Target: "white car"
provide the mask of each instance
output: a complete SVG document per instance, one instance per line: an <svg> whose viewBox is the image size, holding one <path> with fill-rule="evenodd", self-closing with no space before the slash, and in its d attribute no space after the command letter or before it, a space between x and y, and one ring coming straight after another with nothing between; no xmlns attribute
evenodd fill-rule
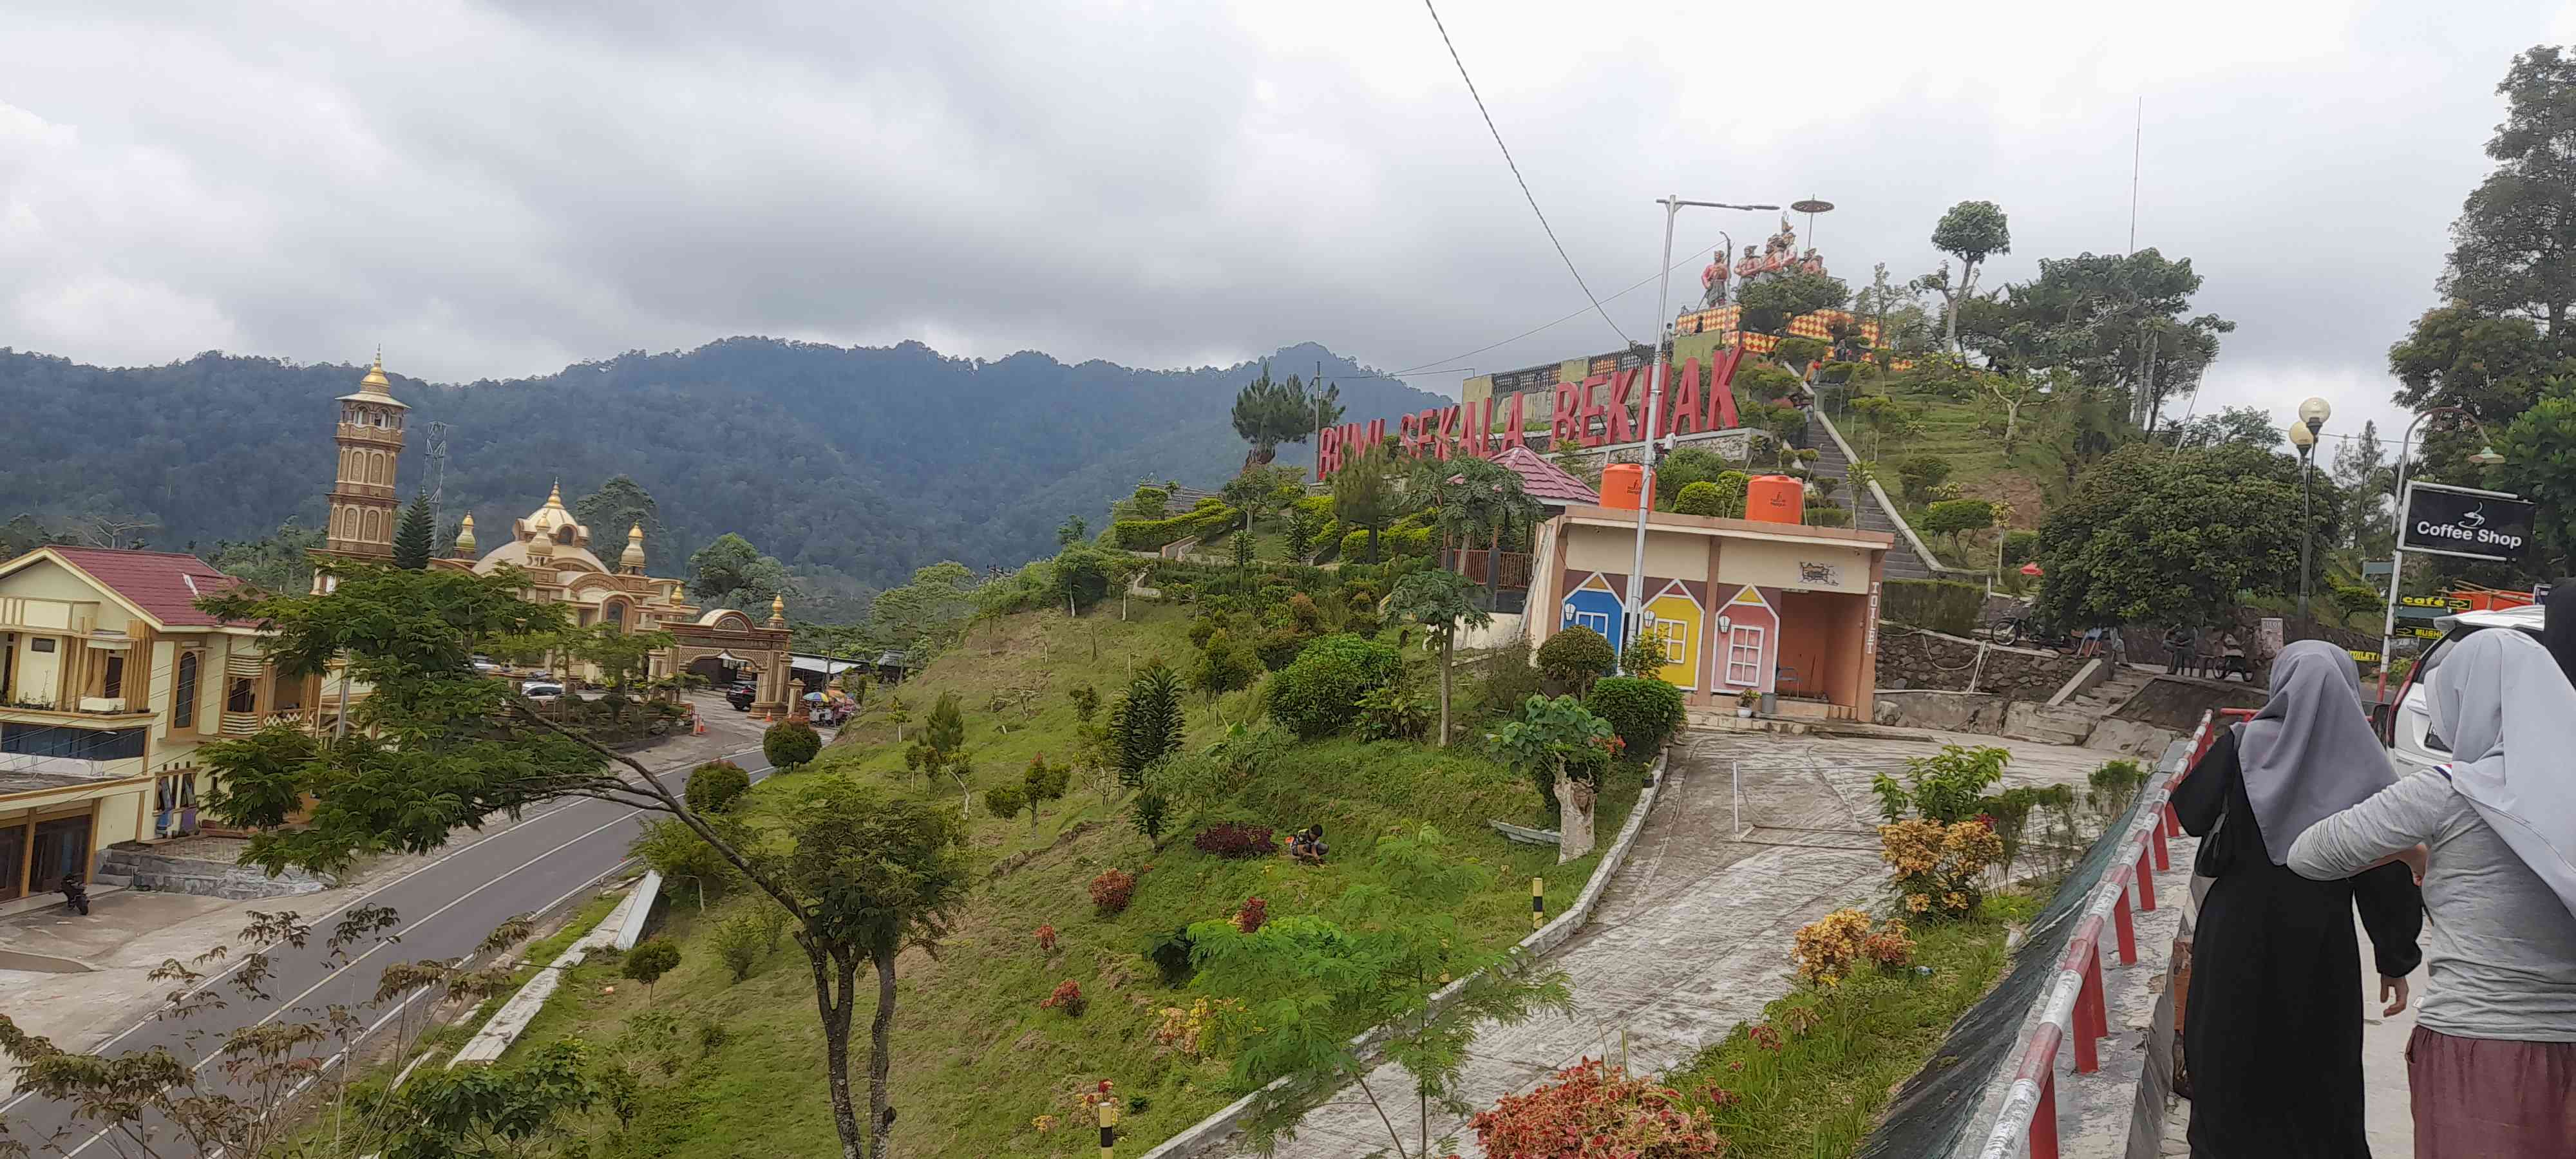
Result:
<svg viewBox="0 0 2576 1159"><path fill-rule="evenodd" d="M565 693L565 687L558 683L530 680L521 686L521 694L529 699L541 701L548 701L561 698Z"/></svg>
<svg viewBox="0 0 2576 1159"><path fill-rule="evenodd" d="M2401 691L2391 722L2390 754L2400 777L2454 760L2446 742L2430 729L2428 687L2439 678L2439 669L2461 639L2481 631L2499 629L2520 630L2539 640L2546 613L2539 604L2497 610L2465 612L2434 621L2446 634L2423 654Z"/></svg>

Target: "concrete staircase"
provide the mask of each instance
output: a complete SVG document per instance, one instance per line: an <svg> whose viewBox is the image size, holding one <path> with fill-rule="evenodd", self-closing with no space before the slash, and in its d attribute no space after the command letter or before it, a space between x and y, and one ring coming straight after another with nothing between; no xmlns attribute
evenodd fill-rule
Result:
<svg viewBox="0 0 2576 1159"><path fill-rule="evenodd" d="M1878 504L1865 485L1855 485L1848 475L1848 460L1833 437L1822 429L1827 420L1820 415L1811 415L1810 421L1818 436L1812 440L1820 457L1810 466L1817 476L1843 480L1836 497L1854 512L1854 526L1891 535L1895 542L1886 559L1885 577L1889 579L1927 579L1940 578L1914 549L1895 518Z"/></svg>
<svg viewBox="0 0 2576 1159"><path fill-rule="evenodd" d="M2085 691L2067 700L2063 706L2080 710L2096 719L2107 718L2153 680L2157 673L2122 666L2114 668L2109 676Z"/></svg>

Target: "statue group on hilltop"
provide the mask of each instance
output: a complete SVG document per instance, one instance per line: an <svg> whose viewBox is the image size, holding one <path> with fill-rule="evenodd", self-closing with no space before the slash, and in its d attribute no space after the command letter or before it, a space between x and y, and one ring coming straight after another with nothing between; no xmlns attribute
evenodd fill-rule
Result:
<svg viewBox="0 0 2576 1159"><path fill-rule="evenodd" d="M1701 277L1704 293L1701 309L1713 309L1729 301L1731 283L1738 281L1748 285L1756 280L1793 271L1820 274L1827 272L1818 249L1808 247L1801 256L1798 250L1796 233L1787 216L1782 216L1779 230L1760 247L1748 245L1730 269L1722 252L1704 269Z"/></svg>

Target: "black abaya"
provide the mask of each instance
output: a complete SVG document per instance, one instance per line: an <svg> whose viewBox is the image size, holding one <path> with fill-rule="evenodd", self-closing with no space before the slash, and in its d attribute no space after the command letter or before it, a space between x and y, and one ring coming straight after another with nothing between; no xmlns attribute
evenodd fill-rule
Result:
<svg viewBox="0 0 2576 1159"><path fill-rule="evenodd" d="M2369 1159L2363 1104L2359 950L2351 916L2356 905L2372 941L2379 974L2403 978L2420 964L2421 895L2404 864L2387 864L2342 881L2312 882L2271 861L2242 782L2235 731L2227 730L2176 789L2172 802L2186 832L2203 837L2194 871L2215 879L2199 907L2184 1031L2184 1053L2193 1083L2189 1136L2193 1159Z"/></svg>

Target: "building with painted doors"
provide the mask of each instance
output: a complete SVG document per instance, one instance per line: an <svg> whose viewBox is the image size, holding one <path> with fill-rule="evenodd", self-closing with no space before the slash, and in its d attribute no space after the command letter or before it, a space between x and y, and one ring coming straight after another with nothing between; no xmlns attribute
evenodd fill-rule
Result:
<svg viewBox="0 0 2576 1159"><path fill-rule="evenodd" d="M1638 629L1665 642L1662 678L1683 689L1690 707L1725 708L1743 691L1775 694L1779 716L1871 720L1875 680L1876 621L1884 559L1893 537L1878 532L1651 512ZM1535 546L1529 621L1532 645L1577 624L1618 641L1628 620L1628 575L1634 562L1635 511L1573 505L1541 527Z"/></svg>

